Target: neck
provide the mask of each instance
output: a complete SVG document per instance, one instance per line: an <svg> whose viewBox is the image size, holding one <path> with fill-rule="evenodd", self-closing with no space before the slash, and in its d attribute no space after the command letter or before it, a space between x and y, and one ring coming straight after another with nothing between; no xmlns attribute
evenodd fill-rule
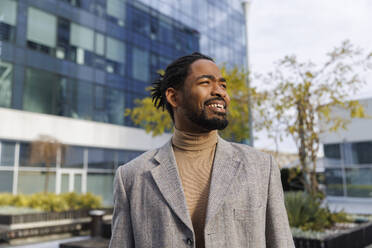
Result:
<svg viewBox="0 0 372 248"><path fill-rule="evenodd" d="M203 150L212 146L216 144L218 135L217 134L217 130L215 130L208 132L199 133L183 131L179 130L176 128L174 128L174 134L172 138L172 142L175 147L185 150Z"/></svg>

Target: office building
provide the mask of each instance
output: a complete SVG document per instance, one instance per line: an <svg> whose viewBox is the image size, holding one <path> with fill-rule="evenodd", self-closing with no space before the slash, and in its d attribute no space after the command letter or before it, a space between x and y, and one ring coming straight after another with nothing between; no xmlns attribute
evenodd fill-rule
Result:
<svg viewBox="0 0 372 248"><path fill-rule="evenodd" d="M239 0L230 1L224 0L215 1L199 0L182 1L158 0L147 1L119 0L0 0L0 188L0 192L23 193L27 194L43 191L44 183L48 177L48 191L58 193L71 191L82 192L92 192L103 197L105 204L111 204L113 173L117 167L145 151L160 146L168 140L169 135L154 137L134 125L129 118L124 116L125 108L133 108L135 99L148 96L146 89L156 77L158 69L164 69L167 64L175 58L198 50L214 57L219 64L245 66L244 16ZM31 160L31 144L41 135L46 135L55 139L64 145L48 165Z"/></svg>
<svg viewBox="0 0 372 248"><path fill-rule="evenodd" d="M343 118L352 120L346 129L342 129L337 132L329 132L322 135L321 140L323 144L325 157L324 162L325 170L326 190L327 196L334 200L343 200L338 204L347 203L360 202L365 204L367 203L372 204L372 133L370 130L372 126L372 122L371 118L355 118L351 119L346 111L335 109L330 114L339 116ZM368 116L372 116L372 98L360 100L360 103L363 105ZM372 213L372 208L370 208L369 213Z"/></svg>

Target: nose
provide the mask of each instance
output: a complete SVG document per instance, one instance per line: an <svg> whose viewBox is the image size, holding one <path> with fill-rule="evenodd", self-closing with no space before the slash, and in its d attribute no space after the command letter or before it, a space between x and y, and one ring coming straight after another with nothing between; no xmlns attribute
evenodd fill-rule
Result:
<svg viewBox="0 0 372 248"><path fill-rule="evenodd" d="M217 82L213 84L212 95L221 97L225 98L227 94L227 93L226 89L219 83Z"/></svg>

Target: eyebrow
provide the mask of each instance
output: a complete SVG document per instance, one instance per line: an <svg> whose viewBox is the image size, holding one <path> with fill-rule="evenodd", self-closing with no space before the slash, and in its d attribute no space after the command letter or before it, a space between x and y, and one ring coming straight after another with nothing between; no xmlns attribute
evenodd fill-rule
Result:
<svg viewBox="0 0 372 248"><path fill-rule="evenodd" d="M196 80L202 79L203 78L207 78L214 81L225 82L226 82L226 79L222 77L217 80L213 75L204 74L206 75L202 75L196 78Z"/></svg>

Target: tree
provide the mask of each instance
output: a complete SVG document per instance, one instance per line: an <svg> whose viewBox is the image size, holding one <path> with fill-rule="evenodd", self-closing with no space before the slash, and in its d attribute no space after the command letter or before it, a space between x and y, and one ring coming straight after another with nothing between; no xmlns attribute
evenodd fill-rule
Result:
<svg viewBox="0 0 372 248"><path fill-rule="evenodd" d="M354 118L362 118L366 117L363 106L356 100L350 100L351 95L352 97L365 82L360 73L371 68L370 62L372 54L365 55L362 50L355 47L348 41L344 41L340 47L336 47L333 51L327 54L328 59L325 64L318 66L311 62L299 62L295 56L287 56L278 62L274 71L260 78L264 82L276 86L265 91L263 103L260 107L257 126L267 131L276 142L286 136L291 136L297 145L299 158L303 176L303 182L306 191L316 197L319 192L316 174L316 164L320 143L319 136L326 131L336 131L340 128L346 128L350 120L330 112L336 108L345 109Z"/></svg>
<svg viewBox="0 0 372 248"><path fill-rule="evenodd" d="M51 164L56 161L58 151L62 151L65 146L56 139L50 136L46 135L40 135L37 140L33 141L31 144L31 150L30 159L31 163L41 163L45 164L46 169L46 173L44 185L44 193L48 193L49 180L49 176Z"/></svg>
<svg viewBox="0 0 372 248"><path fill-rule="evenodd" d="M236 67L230 70L229 71L224 65L221 70L222 75L227 81L228 86L227 90L231 100L228 113L229 124L227 128L219 133L220 135L226 139L241 142L249 138L249 131L248 120L249 116L248 99L248 94L251 94L251 101L259 102L261 99L255 88L248 88L246 82L248 74ZM165 111L155 109L150 96L142 99L136 99L135 104L137 105L132 109L126 109L126 115L130 117L135 124L143 128L148 132L152 132L153 136L159 135L172 128L173 124L169 114Z"/></svg>

